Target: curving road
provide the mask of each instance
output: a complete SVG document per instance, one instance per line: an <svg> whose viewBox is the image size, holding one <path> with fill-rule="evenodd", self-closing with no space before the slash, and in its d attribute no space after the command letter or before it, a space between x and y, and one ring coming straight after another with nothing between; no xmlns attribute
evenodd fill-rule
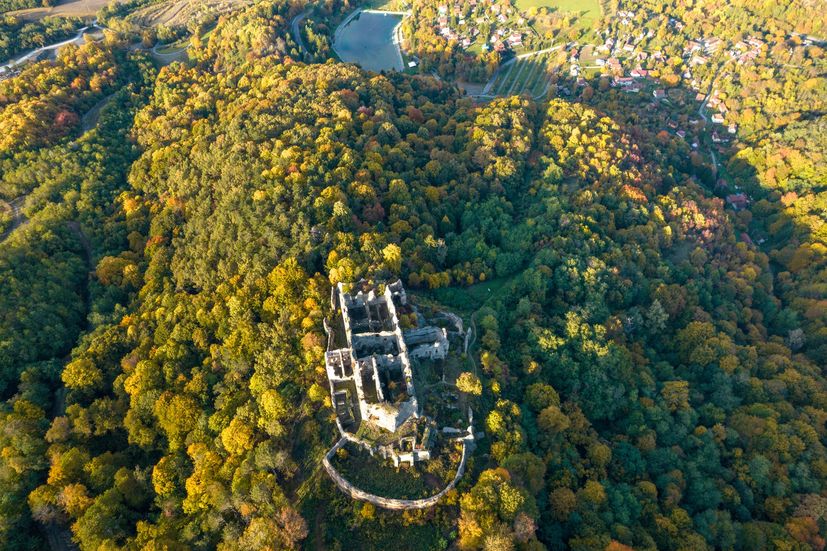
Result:
<svg viewBox="0 0 827 551"><path fill-rule="evenodd" d="M0 241L5 240L14 230L28 222L28 218L22 213L21 209L28 195L23 195L8 202L12 210L12 221L10 225L2 235L0 235Z"/></svg>
<svg viewBox="0 0 827 551"><path fill-rule="evenodd" d="M80 28L75 37L50 45L38 48L10 60L0 66L0 73L4 72L28 61L35 58L42 53L53 49L57 49L63 46L73 43L82 43L84 33L88 30L94 28L103 30L103 27L100 27L96 22L91 25Z"/></svg>
<svg viewBox="0 0 827 551"><path fill-rule="evenodd" d="M307 10L294 17L291 23L291 27L294 39L298 46L301 53L307 53L308 51L305 45L301 36L300 27L302 22L309 14L311 10Z"/></svg>
<svg viewBox="0 0 827 551"><path fill-rule="evenodd" d="M708 124L709 120L705 112L707 104L714 90L715 82L723 69L730 61L725 61L717 68L711 80L708 91L698 110L698 115ZM719 162L713 146L709 150L712 159L716 179L720 171Z"/></svg>

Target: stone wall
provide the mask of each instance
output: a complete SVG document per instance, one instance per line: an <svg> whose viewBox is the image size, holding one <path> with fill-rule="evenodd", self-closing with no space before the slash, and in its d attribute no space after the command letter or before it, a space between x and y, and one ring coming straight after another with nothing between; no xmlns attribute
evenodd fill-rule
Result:
<svg viewBox="0 0 827 551"><path fill-rule="evenodd" d="M399 499L383 497L368 493L356 487L342 476L333 466L330 460L337 451L349 441L359 441L354 439L343 436L327 453L323 459L323 466L330 477L342 491L354 499L361 500L386 509L395 510L409 510L429 508L437 504L440 499L456 485L463 475L469 448L466 438L462 440L463 447L461 460L455 476L449 484L437 494L427 498L412 500Z"/></svg>

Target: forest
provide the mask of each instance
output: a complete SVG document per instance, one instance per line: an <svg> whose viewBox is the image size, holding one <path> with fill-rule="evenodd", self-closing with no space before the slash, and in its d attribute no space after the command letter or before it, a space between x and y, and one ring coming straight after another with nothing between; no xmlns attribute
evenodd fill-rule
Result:
<svg viewBox="0 0 827 551"><path fill-rule="evenodd" d="M54 0L0 0L0 13L30 8L43 7L48 7L54 5Z"/></svg>
<svg viewBox="0 0 827 551"><path fill-rule="evenodd" d="M320 2L301 31L311 53L296 45L289 23L307 7L282 0L265 0L220 18L212 31L192 38L187 61L162 65L128 36L109 30L102 42L67 47L0 84L0 549L44 550L54 533L69 536L80 549L260 549L565 550L821 550L827 546L827 255L826 80L823 49L780 36L793 29L820 30L800 7L764 13L745 0L730 5L732 21L776 21L779 51L790 47L793 68L777 69L770 52L728 75L721 85L744 134L722 161L727 177L754 197L747 210L727 208L702 158L650 120L656 115L595 81L570 95L536 100L514 96L477 103L448 82L428 76L372 73L328 58L329 33L346 2ZM477 372L457 383L469 388L480 439L459 485L434 508L400 513L377 508L340 493L319 463L338 437L323 368L331 285L365 278L379 283L400 277L414 299L456 312L476 333L466 357ZM2 206L22 205L13 217Z"/></svg>

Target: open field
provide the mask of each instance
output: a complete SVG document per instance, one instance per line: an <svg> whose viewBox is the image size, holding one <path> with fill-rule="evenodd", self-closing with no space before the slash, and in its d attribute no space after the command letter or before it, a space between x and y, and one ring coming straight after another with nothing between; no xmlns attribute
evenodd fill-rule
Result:
<svg viewBox="0 0 827 551"><path fill-rule="evenodd" d="M364 7L368 9L396 11L397 10L402 9L401 2L398 0L369 0L364 3Z"/></svg>
<svg viewBox="0 0 827 551"><path fill-rule="evenodd" d="M399 15L371 12L361 12L351 19L347 20L336 30L333 46L336 53L343 61L355 63L368 70L377 71L396 69L400 71L404 69L403 62L398 46L394 41L394 30L403 18Z"/></svg>
<svg viewBox="0 0 827 551"><path fill-rule="evenodd" d="M503 293L507 286L512 281L514 277L501 277L482 282L466 287L454 286L424 291L418 293L427 298L434 300L458 314L470 314L481 307L487 302Z"/></svg>
<svg viewBox="0 0 827 551"><path fill-rule="evenodd" d="M38 20L48 16L94 17L99 10L114 0L61 0L54 7L48 7L34 8L9 12L10 14L25 20ZM115 0L119 2L122 0Z"/></svg>
<svg viewBox="0 0 827 551"><path fill-rule="evenodd" d="M184 26L191 20L204 13L225 13L245 5L251 4L253 0L169 0L149 5L136 11L128 16L129 20L139 25L147 27L160 25L177 26ZM8 12L14 16L27 20L37 20L49 16L59 16L94 17L100 9L114 1L121 2L125 0L60 0L55 7L35 8Z"/></svg>
<svg viewBox="0 0 827 551"><path fill-rule="evenodd" d="M129 15L127 19L132 22L145 27L163 25L174 27L186 26L189 21L197 19L204 14L223 14L252 3L252 0L203 0L199 2L194 2L190 0L172 0L165 2L150 5Z"/></svg>
<svg viewBox="0 0 827 551"><path fill-rule="evenodd" d="M588 26L601 15L601 9L600 0L516 0L516 7L522 11L526 11L531 8L538 8L545 7L556 10L560 12L569 12L577 15L577 24L584 27Z"/></svg>

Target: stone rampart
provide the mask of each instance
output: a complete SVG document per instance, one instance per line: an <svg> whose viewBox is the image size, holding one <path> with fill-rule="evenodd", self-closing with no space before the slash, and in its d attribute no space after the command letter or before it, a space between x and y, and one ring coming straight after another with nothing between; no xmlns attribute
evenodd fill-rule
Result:
<svg viewBox="0 0 827 551"><path fill-rule="evenodd" d="M374 495L358 488L344 478L333 466L330 460L337 451L349 441L358 441L358 439L343 437L326 453L323 459L323 466L331 478L342 491L354 499L361 500L386 509L395 510L409 510L429 508L437 504L440 499L448 492L453 489L464 473L467 456L469 452L467 440L462 439L462 457L455 476L449 484L438 493L428 498L410 500L390 498Z"/></svg>

